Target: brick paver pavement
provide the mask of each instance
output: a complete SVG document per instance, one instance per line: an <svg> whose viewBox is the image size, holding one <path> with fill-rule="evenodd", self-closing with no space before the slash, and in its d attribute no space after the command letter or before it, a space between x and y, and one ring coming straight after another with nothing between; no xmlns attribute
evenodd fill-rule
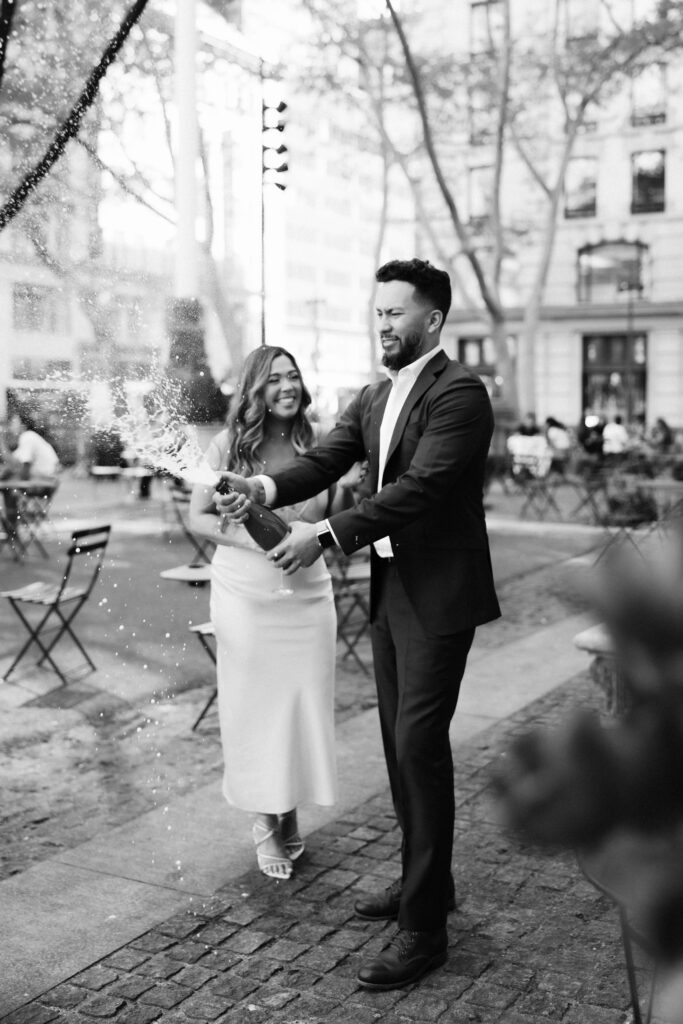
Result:
<svg viewBox="0 0 683 1024"><path fill-rule="evenodd" d="M414 1022L504 1024L623 1024L627 1019L628 995L615 911L581 876L571 855L551 856L524 845L500 831L490 785L492 771L514 736L537 724L551 726L565 719L577 705L599 708L602 697L584 673L456 751L457 818L454 864L458 909L449 919L450 956L447 965L406 989L384 993L370 993L359 987L355 979L361 959L379 950L395 926L364 922L353 916L353 901L359 892L381 889L399 873L398 836L387 791L307 837L307 851L291 881L279 884L260 875L256 868L201 902L189 901L187 909L3 1019L2 1024L85 1024L104 1019L120 1024L203 1024L323 1024L410 1024Z"/></svg>

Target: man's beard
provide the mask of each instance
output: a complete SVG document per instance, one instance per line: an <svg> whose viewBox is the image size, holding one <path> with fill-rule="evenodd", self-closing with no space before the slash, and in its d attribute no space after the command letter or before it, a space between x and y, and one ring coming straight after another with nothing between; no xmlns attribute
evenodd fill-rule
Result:
<svg viewBox="0 0 683 1024"><path fill-rule="evenodd" d="M422 335L417 332L410 332L401 340L399 351L395 354L384 353L382 357L382 364L391 371L396 372L416 360L422 353Z"/></svg>

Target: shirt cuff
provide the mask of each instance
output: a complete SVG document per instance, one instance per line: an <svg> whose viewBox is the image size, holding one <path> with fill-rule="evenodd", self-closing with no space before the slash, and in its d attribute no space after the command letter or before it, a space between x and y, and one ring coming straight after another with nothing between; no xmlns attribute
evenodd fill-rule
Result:
<svg viewBox="0 0 683 1024"><path fill-rule="evenodd" d="M264 504L267 506L272 507L277 499L277 489L275 483L269 476L263 475L256 475L254 479L258 480L263 488L265 496Z"/></svg>

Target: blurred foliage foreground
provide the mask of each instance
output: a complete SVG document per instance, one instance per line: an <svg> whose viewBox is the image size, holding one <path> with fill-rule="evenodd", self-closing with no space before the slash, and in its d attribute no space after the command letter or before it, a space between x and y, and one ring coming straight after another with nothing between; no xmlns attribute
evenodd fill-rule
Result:
<svg viewBox="0 0 683 1024"><path fill-rule="evenodd" d="M595 715L580 711L557 730L539 730L522 736L498 762L494 785L505 825L523 839L547 848L576 850L584 864L597 865L605 890L617 897L660 965L667 965L681 997L675 1021L683 1020L683 686L683 519L678 519L650 550L626 543L615 547L612 556L600 560L590 599L611 633L617 667L632 703L623 717L601 722Z"/></svg>

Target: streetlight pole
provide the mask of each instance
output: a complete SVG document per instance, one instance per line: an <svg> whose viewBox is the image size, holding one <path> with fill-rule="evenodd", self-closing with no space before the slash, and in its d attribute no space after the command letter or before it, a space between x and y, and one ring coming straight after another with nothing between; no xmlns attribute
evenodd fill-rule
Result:
<svg viewBox="0 0 683 1024"><path fill-rule="evenodd" d="M198 132L196 108L196 0L177 0L175 31L175 92L177 116L175 150L177 237L175 272L175 293L178 298L196 297L198 293L197 247L196 236L197 191L196 168L198 149Z"/></svg>
<svg viewBox="0 0 683 1024"><path fill-rule="evenodd" d="M176 116L174 144L175 194L177 222L174 286L174 297L168 302L167 327L169 342L169 371L182 385L181 413L191 421L205 414L206 399L200 386L203 377L210 379L205 353L202 303L200 297L198 246L196 237L198 130L196 99L196 55L197 49L196 0L176 0L175 39L175 104Z"/></svg>
<svg viewBox="0 0 683 1024"><path fill-rule="evenodd" d="M260 193L260 294L261 301L260 306L260 325L261 345L266 346L266 241L265 218L265 185L263 167L263 141L262 136L260 140L261 150ZM261 111L263 111L265 103L265 85L264 60L259 59L259 74Z"/></svg>

